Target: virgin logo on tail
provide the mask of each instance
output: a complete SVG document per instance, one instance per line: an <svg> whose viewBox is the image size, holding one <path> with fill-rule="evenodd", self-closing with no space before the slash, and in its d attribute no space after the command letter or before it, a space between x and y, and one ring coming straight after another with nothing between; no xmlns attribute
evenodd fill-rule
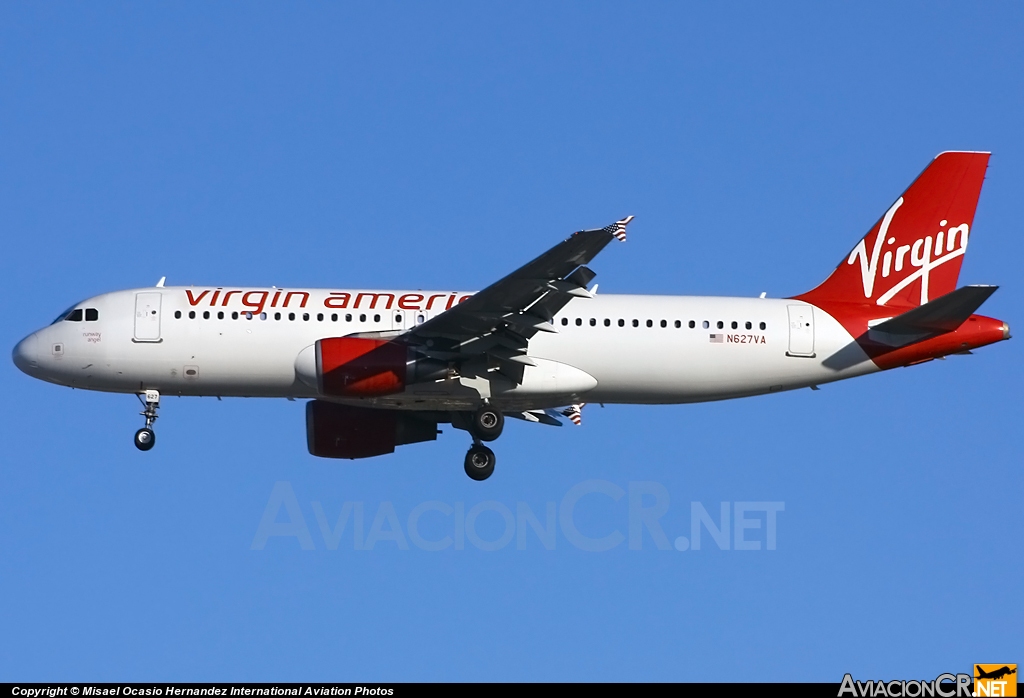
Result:
<svg viewBox="0 0 1024 698"><path fill-rule="evenodd" d="M851 303L907 308L926 303L955 289L961 265L968 243L989 157L988 153L962 152L945 152L936 157L865 235L822 284L797 298L814 304Z"/></svg>
<svg viewBox="0 0 1024 698"><path fill-rule="evenodd" d="M898 275L908 266L917 270L906 276L878 297L875 304L884 305L905 288L920 279L920 304L928 303L929 299L929 281L931 271L952 260L965 254L969 238L969 224L963 223L918 239L912 243L896 246L897 238L889 235L889 230L896 212L904 204L904 197L900 197L886 213L876 234L870 259L866 247L866 238L861 240L848 257L847 263L852 265L859 260L865 299L872 299L879 271L878 263L884 247L889 246L882 257L881 276L887 278L894 273ZM946 226L949 221L941 220L938 225Z"/></svg>

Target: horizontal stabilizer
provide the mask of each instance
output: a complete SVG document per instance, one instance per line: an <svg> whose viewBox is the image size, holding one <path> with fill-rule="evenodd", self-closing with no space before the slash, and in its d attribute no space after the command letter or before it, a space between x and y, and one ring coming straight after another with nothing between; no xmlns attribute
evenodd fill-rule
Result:
<svg viewBox="0 0 1024 698"><path fill-rule="evenodd" d="M904 344L940 334L955 331L997 290L998 286L980 286L963 287L872 327L871 332L880 334L883 339L886 335L904 339L898 344Z"/></svg>

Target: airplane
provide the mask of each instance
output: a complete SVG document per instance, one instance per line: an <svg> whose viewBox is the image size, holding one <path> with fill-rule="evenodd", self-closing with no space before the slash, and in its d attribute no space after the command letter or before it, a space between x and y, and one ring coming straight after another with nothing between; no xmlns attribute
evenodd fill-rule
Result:
<svg viewBox="0 0 1024 698"><path fill-rule="evenodd" d="M496 458L487 444L502 435L505 417L560 427L564 416L579 425L584 403L674 404L730 399L800 389L958 354L1010 338L1008 323L975 313L997 286L956 287L990 153L945 151L937 156L818 287L787 299L599 294L589 264L612 240L624 241L632 215L603 228L582 230L479 292L403 290L247 288L204 286L139 288L103 294L73 305L48 326L27 336L13 350L13 363L31 377L73 388L135 394L143 405L144 426L135 433L136 448L146 452L155 445L154 421L163 395L306 398L307 451L322 458L359 459L391 453L400 445L435 440L442 422L469 433L472 442L463 462L467 475L481 481L493 474Z"/></svg>
<svg viewBox="0 0 1024 698"><path fill-rule="evenodd" d="M990 679L997 680L1009 675L1016 673L1016 668L1011 668L1005 665L998 669L988 672L981 669L980 666L976 665L976 679Z"/></svg>

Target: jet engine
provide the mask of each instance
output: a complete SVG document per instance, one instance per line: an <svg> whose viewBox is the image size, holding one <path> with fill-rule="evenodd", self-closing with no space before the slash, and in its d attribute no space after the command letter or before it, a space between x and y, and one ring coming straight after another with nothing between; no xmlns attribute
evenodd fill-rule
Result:
<svg viewBox="0 0 1024 698"><path fill-rule="evenodd" d="M412 413L396 410L363 408L337 404L319 400L311 400L306 407L307 433L307 445L310 454L320 457L354 459L370 457L394 452L396 446L437 439L437 422Z"/></svg>
<svg viewBox="0 0 1024 698"><path fill-rule="evenodd" d="M409 384L445 378L448 366L443 362L424 357L406 345L387 340L353 337L323 338L301 352L295 364L297 374L302 381L317 389L320 395L342 397L374 397L401 392Z"/></svg>

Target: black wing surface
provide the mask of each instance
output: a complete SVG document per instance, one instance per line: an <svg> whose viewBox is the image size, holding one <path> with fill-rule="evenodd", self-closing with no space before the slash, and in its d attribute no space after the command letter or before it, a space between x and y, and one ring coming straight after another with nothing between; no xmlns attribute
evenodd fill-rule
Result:
<svg viewBox="0 0 1024 698"><path fill-rule="evenodd" d="M626 227L634 216L629 216L603 228L579 231L533 260L459 304L402 334L398 340L415 346L426 355L460 364L473 359L486 359L512 380L520 383L523 366L533 364L526 354L529 340L539 332L557 332L552 322L553 316L574 297L592 297L586 286L597 275L586 266L613 238L625 241Z"/></svg>

